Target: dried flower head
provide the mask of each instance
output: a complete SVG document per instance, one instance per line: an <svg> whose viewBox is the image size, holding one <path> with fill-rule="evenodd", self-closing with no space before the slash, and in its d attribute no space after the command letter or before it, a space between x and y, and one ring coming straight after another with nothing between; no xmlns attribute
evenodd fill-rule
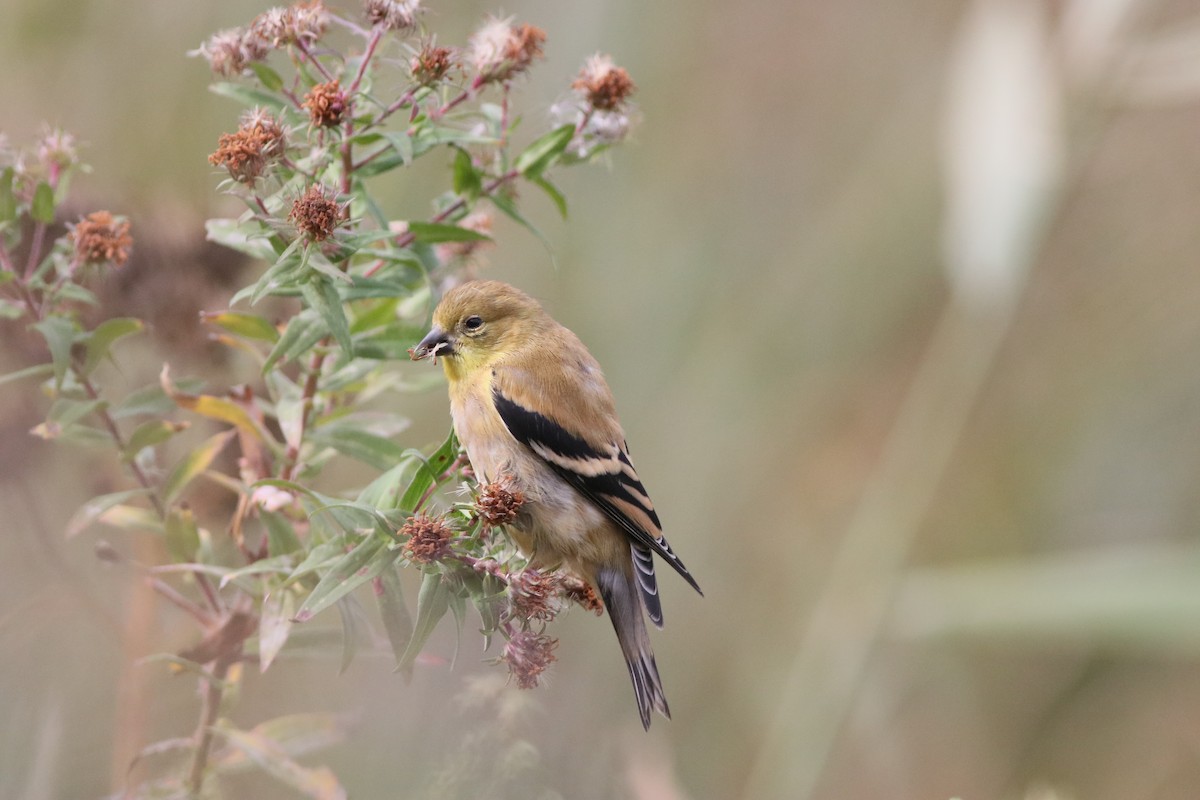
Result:
<svg viewBox="0 0 1200 800"><path fill-rule="evenodd" d="M637 113L628 99L637 88L625 69L615 66L611 58L603 54L596 54L588 59L571 85L572 91L569 96L551 107L551 116L555 125L574 124L577 132L568 146L569 151L583 159L600 149L623 140L633 125Z"/></svg>
<svg viewBox="0 0 1200 800"><path fill-rule="evenodd" d="M111 263L115 266L121 266L127 261L133 240L129 233L130 223L124 219L114 217L110 212L102 210L89 214L74 226L70 234L78 260L85 264L96 264Z"/></svg>
<svg viewBox="0 0 1200 800"><path fill-rule="evenodd" d="M314 0L310 2L303 2L287 7L278 7L272 8L255 18L250 27L251 31L262 40L275 48L293 43L307 48L319 40L328 26L329 16L321 0Z"/></svg>
<svg viewBox="0 0 1200 800"><path fill-rule="evenodd" d="M523 630L515 633L505 645L501 658L508 666L511 677L515 679L519 688L532 689L538 685L540 676L556 659L553 652L558 643L557 639L544 634L539 634Z"/></svg>
<svg viewBox="0 0 1200 800"><path fill-rule="evenodd" d="M403 553L410 561L418 563L430 563L445 557L450 551L449 541L453 534L442 518L433 517L423 513L409 518L399 531L400 535L409 537L403 546Z"/></svg>
<svg viewBox="0 0 1200 800"><path fill-rule="evenodd" d="M68 168L77 164L79 160L75 136L60 129L45 127L37 147L37 155L38 159L48 172L59 171Z"/></svg>
<svg viewBox="0 0 1200 800"><path fill-rule="evenodd" d="M437 46L431 42L425 42L422 46L420 51L411 59L410 67L414 81L423 86L429 86L442 80L456 64L453 51L449 48Z"/></svg>
<svg viewBox="0 0 1200 800"><path fill-rule="evenodd" d="M592 108L605 111L619 110L636 88L626 69L615 66L610 56L598 53L587 60L576 79L572 84L572 88L579 92Z"/></svg>
<svg viewBox="0 0 1200 800"><path fill-rule="evenodd" d="M526 24L514 26L511 18L503 19L492 17L468 40L468 59L477 71L482 82L503 82L527 70L534 60L543 56L543 45L547 36L542 29Z"/></svg>
<svg viewBox="0 0 1200 800"><path fill-rule="evenodd" d="M221 134L217 151L208 157L209 163L215 166L224 166L235 181L252 185L263 172L268 160L281 156L286 148L286 136L278 121L268 113L260 109L254 109L243 115L239 129L235 134Z"/></svg>
<svg viewBox="0 0 1200 800"><path fill-rule="evenodd" d="M318 242L329 238L342 220L342 209L323 185L314 185L309 187L305 194L295 200L288 218L296 225L297 229L311 241Z"/></svg>
<svg viewBox="0 0 1200 800"><path fill-rule="evenodd" d="M373 25L380 26L388 30L397 31L407 31L415 28L419 14L423 11L420 0L366 0L364 7L364 13L368 21Z"/></svg>
<svg viewBox="0 0 1200 800"><path fill-rule="evenodd" d="M603 614L603 604L590 583L573 576L567 575L562 578L563 589L566 599L575 602L587 610L592 612L599 616Z"/></svg>
<svg viewBox="0 0 1200 800"><path fill-rule="evenodd" d="M347 97L340 87L339 81L335 79L329 82L315 85L307 94L303 103L303 107L308 110L312 124L321 127L331 127L336 126L342 122L347 111L348 105Z"/></svg>
<svg viewBox="0 0 1200 800"><path fill-rule="evenodd" d="M565 606L563 581L558 573L544 573L534 568L527 568L509 576L508 586L509 606L512 616L529 621L550 622Z"/></svg>
<svg viewBox="0 0 1200 800"><path fill-rule="evenodd" d="M435 253L442 264L448 264L459 259L469 259L494 243L489 240L469 240L465 241L440 243L434 246ZM481 210L467 215L457 222L458 227L464 228L482 234L490 236L493 228L493 216L489 211Z"/></svg>
<svg viewBox="0 0 1200 800"><path fill-rule="evenodd" d="M189 55L205 57L215 74L230 77L239 75L249 63L259 61L265 58L269 52L268 43L252 30L238 28L219 31L196 50L190 51Z"/></svg>

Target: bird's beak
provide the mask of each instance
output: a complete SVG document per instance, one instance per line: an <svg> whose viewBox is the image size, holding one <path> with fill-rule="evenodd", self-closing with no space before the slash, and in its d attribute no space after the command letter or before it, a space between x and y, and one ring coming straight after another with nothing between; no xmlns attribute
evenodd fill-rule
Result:
<svg viewBox="0 0 1200 800"><path fill-rule="evenodd" d="M434 326L415 348L409 351L411 359L419 361L428 358L433 358L436 363L437 356L451 356L455 354L453 337L438 326Z"/></svg>

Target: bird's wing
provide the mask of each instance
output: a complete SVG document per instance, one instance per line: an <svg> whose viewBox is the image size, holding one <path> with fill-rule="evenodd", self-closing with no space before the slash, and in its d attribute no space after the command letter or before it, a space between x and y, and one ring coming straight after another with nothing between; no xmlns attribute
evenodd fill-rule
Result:
<svg viewBox="0 0 1200 800"><path fill-rule="evenodd" d="M675 569L696 591L702 593L698 584L662 534L659 518L629 458L623 437L599 445L547 415L534 410L515 388L525 382L513 380L498 370L493 383L493 398L500 417L514 438L526 446L560 476L593 502L631 539L636 571L647 598L647 610L651 618L661 622L661 614L649 551L656 553ZM606 387L593 398L583 388L571 394L572 381L555 382L560 394L569 396L553 398L550 408L573 408L581 419L616 419L614 414L588 414L592 407L612 403Z"/></svg>

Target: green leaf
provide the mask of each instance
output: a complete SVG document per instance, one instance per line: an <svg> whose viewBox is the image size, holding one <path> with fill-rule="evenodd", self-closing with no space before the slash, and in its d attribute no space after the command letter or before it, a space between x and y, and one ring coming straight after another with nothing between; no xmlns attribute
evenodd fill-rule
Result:
<svg viewBox="0 0 1200 800"><path fill-rule="evenodd" d="M429 244L448 242L491 241L491 237L473 230L450 224L413 221L408 224L408 230L417 242Z"/></svg>
<svg viewBox="0 0 1200 800"><path fill-rule="evenodd" d="M532 177L532 182L544 191L550 198L555 205L563 219L566 220L568 216L568 207L566 198L552 183L542 176Z"/></svg>
<svg viewBox="0 0 1200 800"><path fill-rule="evenodd" d="M54 222L55 208L54 191L45 181L37 183L32 201L30 213L34 221L47 224Z"/></svg>
<svg viewBox="0 0 1200 800"><path fill-rule="evenodd" d="M28 378L43 378L55 374L55 369L53 364L48 363L35 365L0 376L0 385L21 380Z"/></svg>
<svg viewBox="0 0 1200 800"><path fill-rule="evenodd" d="M210 85L209 89L215 94L230 98L248 107L265 106L275 110L280 110L286 107L289 101L282 94L266 91L229 82L219 82Z"/></svg>
<svg viewBox="0 0 1200 800"><path fill-rule="evenodd" d="M540 137L529 145L518 157L515 163L515 169L526 178L536 178L551 165L566 148L574 136L575 125L568 123Z"/></svg>
<svg viewBox="0 0 1200 800"><path fill-rule="evenodd" d="M455 193L469 200L477 198L482 190L482 179L479 171L475 168L470 154L465 149L458 149L453 166L453 189Z"/></svg>
<svg viewBox="0 0 1200 800"><path fill-rule="evenodd" d="M353 356L353 345L350 334L349 326L342 303L336 288L330 281L317 279L303 283L301 289L304 297L310 306L318 312L347 359Z"/></svg>
<svg viewBox="0 0 1200 800"><path fill-rule="evenodd" d="M286 643L292 627L296 598L294 592L287 588L279 588L268 593L263 600L259 628L259 650L260 672L266 672Z"/></svg>
<svg viewBox="0 0 1200 800"><path fill-rule="evenodd" d="M408 476L423 463L423 458L418 451L408 449L392 467L378 477L362 490L357 498L358 502L383 510L392 510L400 508L401 486L408 484Z"/></svg>
<svg viewBox="0 0 1200 800"><path fill-rule="evenodd" d="M183 458L176 466L163 484L162 494L166 505L174 502L191 481L207 469L228 443L237 434L237 429L230 429L214 436Z"/></svg>
<svg viewBox="0 0 1200 800"><path fill-rule="evenodd" d="M360 428L348 424L344 425L330 425L314 429L311 434L311 439L320 444L331 447L343 454L368 464L380 470L387 470L397 463L405 455L406 449L385 437Z"/></svg>
<svg viewBox="0 0 1200 800"><path fill-rule="evenodd" d="M275 343L281 338L275 326L262 316L246 313L228 311L220 313L203 314L203 321L215 324L234 334L244 338Z"/></svg>
<svg viewBox="0 0 1200 800"><path fill-rule="evenodd" d="M337 605L342 625L342 651L338 674L343 675L352 662L357 650L359 638L358 629L358 616L356 612L359 607L351 596L343 596L338 600Z"/></svg>
<svg viewBox="0 0 1200 800"><path fill-rule="evenodd" d="M175 401L165 394L160 380L128 394L125 399L112 408L111 414L115 418L125 418L134 416L151 415L159 417L167 415L177 407ZM179 391L190 393L199 392L205 384L202 380L194 378L181 378L175 382L175 388Z"/></svg>
<svg viewBox="0 0 1200 800"><path fill-rule="evenodd" d="M303 767L290 758L279 744L260 733L237 730L222 720L214 728L228 740L231 745L244 753L250 760L276 779L314 800L345 800L346 793L334 774L326 767L311 769Z"/></svg>
<svg viewBox="0 0 1200 800"><path fill-rule="evenodd" d="M283 87L283 81L281 77L274 69L262 62L252 62L248 65L255 74L263 85L271 92L279 92Z"/></svg>
<svg viewBox="0 0 1200 800"><path fill-rule="evenodd" d="M340 541L329 541L313 547L305 558L288 576L285 585L290 585L300 578L333 565L344 554L344 548Z"/></svg>
<svg viewBox="0 0 1200 800"><path fill-rule="evenodd" d="M269 373L277 362L287 362L310 350L329 334L329 329L320 315L315 309L306 309L290 319L282 336L268 355L262 369L264 374Z"/></svg>
<svg viewBox="0 0 1200 800"><path fill-rule="evenodd" d="M266 527L268 536L268 551L271 556L278 556L301 551L303 547L290 520L283 515L276 512L260 510L260 518Z"/></svg>
<svg viewBox="0 0 1200 800"><path fill-rule="evenodd" d="M86 338L86 355L84 361L84 374L90 374L108 354L111 347L118 339L142 331L145 323L135 318L113 318L103 322L92 331Z"/></svg>
<svg viewBox="0 0 1200 800"><path fill-rule="evenodd" d="M329 569L295 615L295 621L304 623L358 587L375 577L398 556L399 551L388 551L388 541L381 536L370 534Z"/></svg>
<svg viewBox="0 0 1200 800"><path fill-rule="evenodd" d="M188 428L189 424L185 422L176 422L156 419L147 421L138 426L130 436L123 455L126 460L132 460L143 449L154 446L166 441L174 435Z"/></svg>
<svg viewBox="0 0 1200 800"><path fill-rule="evenodd" d="M278 256L265 231L257 234L248 233L246 229L250 223L243 223L235 219L211 219L206 222L207 239L255 258L274 263Z"/></svg>
<svg viewBox="0 0 1200 800"><path fill-rule="evenodd" d="M14 170L11 166L0 172L0 223L10 222L16 218L17 204L13 188Z"/></svg>
<svg viewBox="0 0 1200 800"><path fill-rule="evenodd" d="M108 510L124 503L133 498L150 494L150 490L143 488L121 491L95 497L83 504L70 519L66 527L66 535L69 539L79 534L100 518Z"/></svg>
<svg viewBox="0 0 1200 800"><path fill-rule="evenodd" d="M390 564L381 573L376 584L376 595L381 617L397 666L400 664L413 632L413 620L404 599L398 566Z"/></svg>
<svg viewBox="0 0 1200 800"><path fill-rule="evenodd" d="M412 666L438 623L449 609L450 590L440 573L425 573L418 597L417 618L410 638L396 666L395 671L407 673L411 673Z"/></svg>
<svg viewBox="0 0 1200 800"><path fill-rule="evenodd" d="M190 509L174 509L169 512L165 521L165 542L168 553L174 562L181 563L189 563L193 561L200 544L198 527L193 514Z"/></svg>
<svg viewBox="0 0 1200 800"><path fill-rule="evenodd" d="M71 349L77 329L75 324L71 319L61 316L49 316L39 322L34 323L32 327L40 333L46 341L51 355L55 380L56 389L61 388L62 382L71 363Z"/></svg>
<svg viewBox="0 0 1200 800"><path fill-rule="evenodd" d="M412 482L400 501L398 508L415 510L418 502L450 466L457 454L458 442L452 429L447 439L429 459L423 460L414 475Z"/></svg>

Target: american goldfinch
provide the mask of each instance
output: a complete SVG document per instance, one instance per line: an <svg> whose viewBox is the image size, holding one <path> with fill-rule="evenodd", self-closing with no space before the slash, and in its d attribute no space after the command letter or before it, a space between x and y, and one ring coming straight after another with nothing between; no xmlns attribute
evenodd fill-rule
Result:
<svg viewBox="0 0 1200 800"><path fill-rule="evenodd" d="M632 464L610 390L598 364L575 334L552 319L535 300L513 287L497 281L471 281L447 291L433 315L433 327L412 352L413 358L441 358L448 381L453 426L479 481L511 480L526 498L510 531L523 553L545 568L563 566L596 588L611 619L632 680L642 723L648 730L653 709L670 716L642 614L660 628L663 621L653 555L660 556L700 593L699 586L663 536L658 516Z"/></svg>

